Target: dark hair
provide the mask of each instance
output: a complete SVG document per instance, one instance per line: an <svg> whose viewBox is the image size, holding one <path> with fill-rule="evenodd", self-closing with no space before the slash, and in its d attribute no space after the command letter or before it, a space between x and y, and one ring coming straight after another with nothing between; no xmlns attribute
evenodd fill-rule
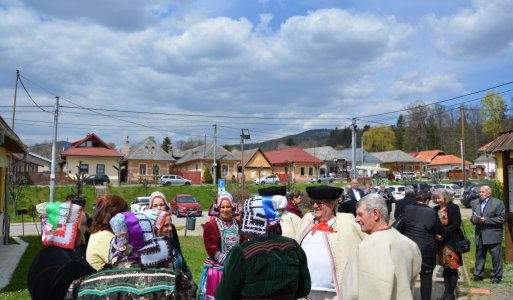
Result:
<svg viewBox="0 0 513 300"><path fill-rule="evenodd" d="M297 197L302 196L303 196L303 193L299 190L295 190L291 192L287 195L287 199L290 200L291 200Z"/></svg>
<svg viewBox="0 0 513 300"><path fill-rule="evenodd" d="M99 201L94 213L92 225L91 229L91 233L95 233L100 231L107 230L112 232L112 229L110 225L110 219L118 213L128 211L128 205L126 201L122 197L115 195L108 195L104 198Z"/></svg>
<svg viewBox="0 0 513 300"><path fill-rule="evenodd" d="M427 190L422 190L417 193L416 200L419 201L426 202L430 200L431 198L430 192Z"/></svg>

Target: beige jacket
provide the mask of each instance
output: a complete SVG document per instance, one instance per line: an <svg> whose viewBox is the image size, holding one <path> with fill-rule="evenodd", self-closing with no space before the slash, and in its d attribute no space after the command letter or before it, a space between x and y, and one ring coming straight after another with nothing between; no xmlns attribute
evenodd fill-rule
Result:
<svg viewBox="0 0 513 300"><path fill-rule="evenodd" d="M301 218L298 217L298 216L293 213L288 212L284 212L284 213L281 217L280 221L280 225L282 230L282 236L288 237L294 239L296 238L297 232L299 227L301 223Z"/></svg>
<svg viewBox="0 0 513 300"><path fill-rule="evenodd" d="M355 222L355 218L352 214L342 213L337 213L336 218L332 228L335 232L331 233L325 233L326 244L329 245L330 260L332 267L333 278L335 285L337 294L340 298L342 286L342 281L341 279L344 268L351 257L354 251L362 240L368 235L362 232L361 233L360 225ZM300 245L303 241L303 240L307 234L310 234L311 230L314 226L314 217L313 213L309 213L304 216L300 225L296 239Z"/></svg>

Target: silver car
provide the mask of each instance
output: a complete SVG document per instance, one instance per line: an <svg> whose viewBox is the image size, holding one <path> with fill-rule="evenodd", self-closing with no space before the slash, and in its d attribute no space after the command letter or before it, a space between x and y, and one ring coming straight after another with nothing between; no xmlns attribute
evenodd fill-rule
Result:
<svg viewBox="0 0 513 300"><path fill-rule="evenodd" d="M141 213L145 210L148 209L150 197L135 197L137 198L133 200L130 207L131 208L131 212L136 213Z"/></svg>
<svg viewBox="0 0 513 300"><path fill-rule="evenodd" d="M191 185L192 181L184 178L179 175L176 175L171 174L167 175L162 175L159 179L159 184L160 184L164 186L177 185Z"/></svg>

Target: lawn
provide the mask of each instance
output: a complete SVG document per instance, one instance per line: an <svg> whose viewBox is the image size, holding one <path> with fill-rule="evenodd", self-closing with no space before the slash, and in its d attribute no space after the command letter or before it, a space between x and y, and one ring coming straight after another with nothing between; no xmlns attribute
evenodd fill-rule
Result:
<svg viewBox="0 0 513 300"><path fill-rule="evenodd" d="M22 257L13 275L9 284L4 288L0 290L0 300L11 300L30 299L27 287L27 276L29 268L33 258L42 247L41 238L38 236L26 236L21 238L26 241L28 244L27 250ZM189 236L187 237L180 237L180 243L185 257L193 275L194 282L199 282L199 278L203 267L203 263L206 258L206 253L205 251L202 237Z"/></svg>

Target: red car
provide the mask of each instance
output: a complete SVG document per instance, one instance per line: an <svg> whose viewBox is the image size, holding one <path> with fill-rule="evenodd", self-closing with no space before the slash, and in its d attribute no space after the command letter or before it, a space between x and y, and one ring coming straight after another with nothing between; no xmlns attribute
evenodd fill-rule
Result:
<svg viewBox="0 0 513 300"><path fill-rule="evenodd" d="M188 215L198 217L202 215L202 210L201 206L195 198L194 196L187 194L178 194L172 199L170 203L171 209L172 214L174 214L178 217L184 217Z"/></svg>

